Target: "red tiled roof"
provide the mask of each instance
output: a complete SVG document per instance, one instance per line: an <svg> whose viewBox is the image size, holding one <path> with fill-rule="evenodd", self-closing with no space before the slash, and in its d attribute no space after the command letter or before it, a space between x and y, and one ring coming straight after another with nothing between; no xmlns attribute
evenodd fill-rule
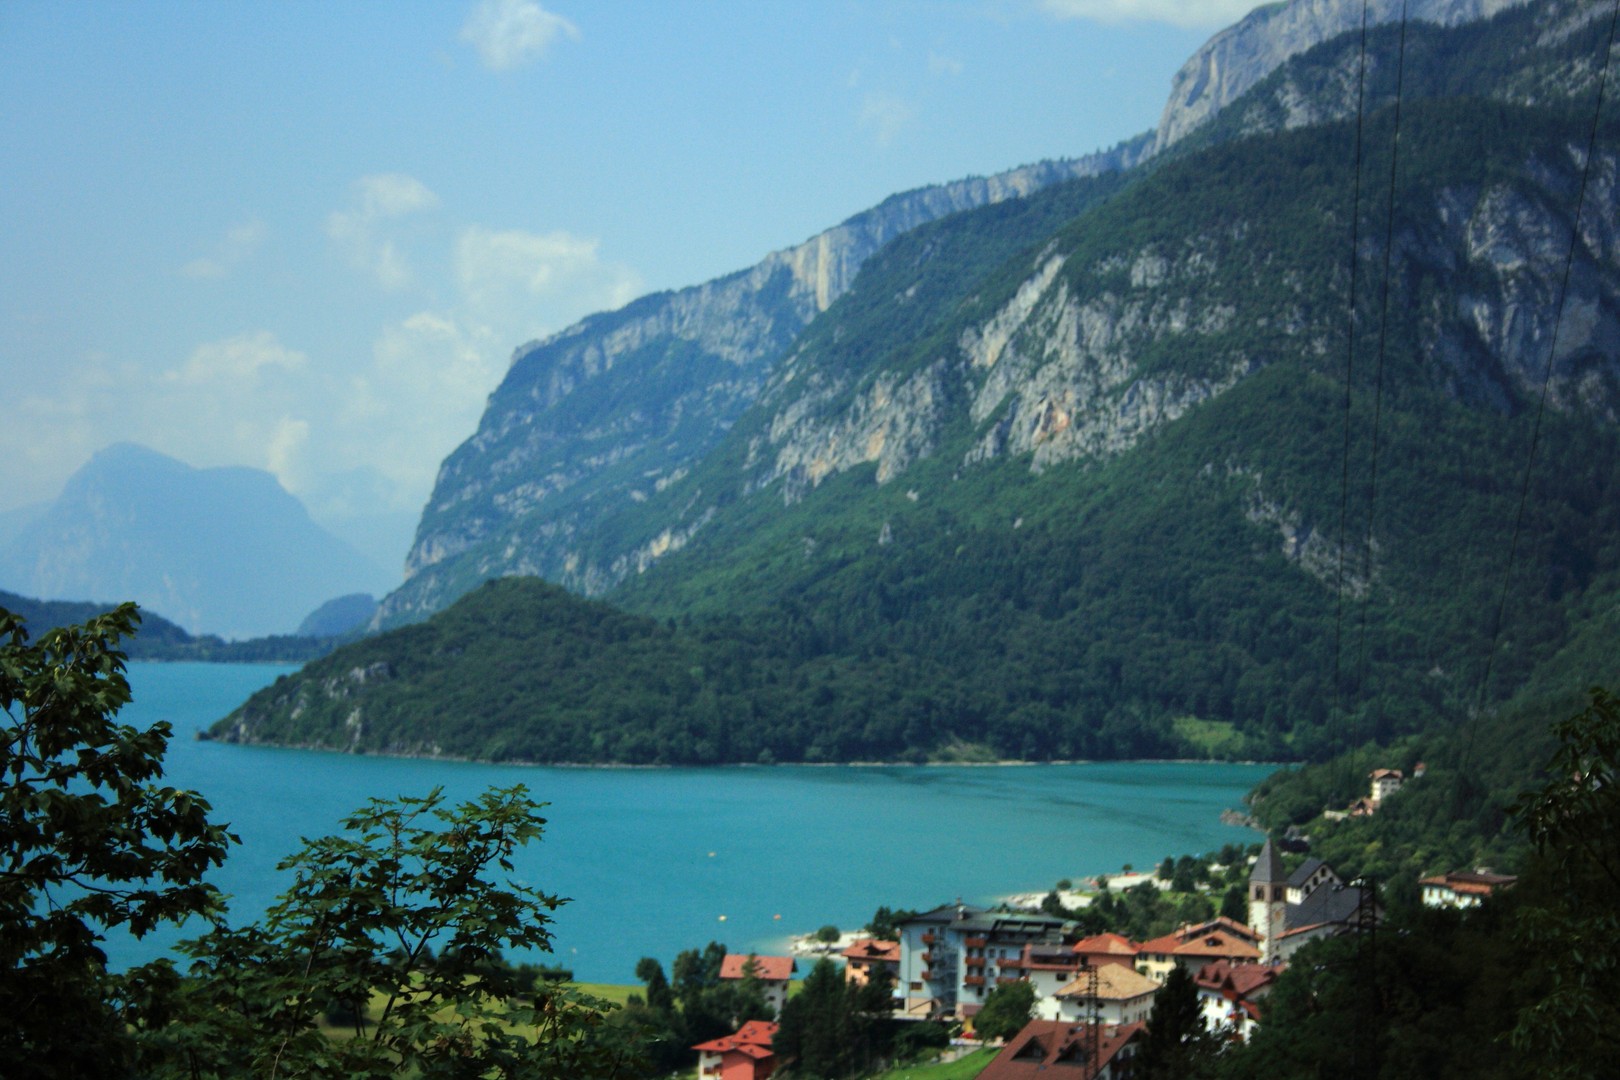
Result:
<svg viewBox="0 0 1620 1080"><path fill-rule="evenodd" d="M849 960L866 961L879 961L898 962L900 958L900 942L877 939L863 939L855 941L840 954Z"/></svg>
<svg viewBox="0 0 1620 1080"><path fill-rule="evenodd" d="M1171 934L1145 942L1140 947L1140 953L1195 957L1199 956L1254 960L1260 957L1260 951L1246 939L1247 935L1240 936L1225 926L1212 922L1195 927L1186 927Z"/></svg>
<svg viewBox="0 0 1620 1080"><path fill-rule="evenodd" d="M978 1080L1021 1080L1025 1079L1058 1080L1071 1077L1077 1080L1092 1077L1145 1029L1144 1024L1104 1025L1098 1037L1098 1063L1084 1060L1089 1026L1067 1022L1035 1020L1031 1022L1009 1041L986 1068L979 1073Z"/></svg>
<svg viewBox="0 0 1620 1080"><path fill-rule="evenodd" d="M1497 889L1510 887L1517 882L1517 877L1513 875L1460 871L1455 871L1442 875L1423 879L1418 883L1422 886L1438 886L1448 888L1458 894L1488 896Z"/></svg>
<svg viewBox="0 0 1620 1080"><path fill-rule="evenodd" d="M1073 947L1073 952L1085 955L1101 954L1134 957L1138 951L1138 946L1127 938L1117 933L1107 932L1080 939Z"/></svg>
<svg viewBox="0 0 1620 1080"><path fill-rule="evenodd" d="M1196 984L1202 989L1219 993L1231 1000L1242 1000L1268 988L1285 969L1287 965L1264 965L1252 963L1235 963L1223 958L1206 965L1195 977Z"/></svg>
<svg viewBox="0 0 1620 1080"><path fill-rule="evenodd" d="M722 1053L737 1051L757 1060L772 1055L771 1046L778 1027L777 1023L764 1021L747 1021L735 1034L692 1046L693 1051Z"/></svg>
<svg viewBox="0 0 1620 1080"><path fill-rule="evenodd" d="M1128 1001L1157 992L1161 984L1129 967L1113 964L1107 964L1097 968L1098 991L1097 996L1099 1000ZM1055 997L1086 999L1089 979L1082 975L1059 990Z"/></svg>
<svg viewBox="0 0 1620 1080"><path fill-rule="evenodd" d="M720 975L721 979L741 979L745 977L745 969L750 960L754 961L756 977L762 981L771 982L787 982L796 970L796 961L791 957L784 957L756 955L728 954L723 959Z"/></svg>

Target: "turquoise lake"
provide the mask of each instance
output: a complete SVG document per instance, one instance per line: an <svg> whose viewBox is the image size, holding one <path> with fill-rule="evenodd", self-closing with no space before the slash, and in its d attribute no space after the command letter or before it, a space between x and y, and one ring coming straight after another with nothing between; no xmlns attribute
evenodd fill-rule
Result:
<svg viewBox="0 0 1620 1080"><path fill-rule="evenodd" d="M305 838L332 833L341 817L370 798L421 794L441 785L452 799L468 799L490 786L522 784L548 805L546 837L521 855L516 872L525 883L572 898L555 916L555 959L586 981L631 983L637 958L654 955L668 965L677 951L718 940L735 950L781 951L789 934L862 925L879 905L925 909L957 898L982 904L1005 894L1048 889L1055 881L1155 864L1168 854L1204 852L1258 835L1218 820L1272 767L1197 763L1115 763L990 767L816 767L628 769L545 768L366 757L199 742L193 736L291 666L132 663L128 672L135 699L122 716L141 727L160 719L174 724L165 782L200 791L243 841L213 880L227 893L237 922L257 917L285 885L274 865ZM119 966L160 956L188 932L171 931L139 941L110 941L110 958Z"/></svg>

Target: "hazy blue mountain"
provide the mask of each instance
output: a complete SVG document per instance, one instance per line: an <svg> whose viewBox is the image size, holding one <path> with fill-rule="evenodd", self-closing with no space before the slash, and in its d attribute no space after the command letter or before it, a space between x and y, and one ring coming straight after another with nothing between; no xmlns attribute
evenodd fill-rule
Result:
<svg viewBox="0 0 1620 1080"><path fill-rule="evenodd" d="M44 515L49 506L49 503L37 503L0 512L0 550L4 549L27 527Z"/></svg>
<svg viewBox="0 0 1620 1080"><path fill-rule="evenodd" d="M191 633L241 638L290 633L311 610L333 596L385 588L390 576L314 523L301 503L265 471L242 467L198 469L143 447L122 442L102 450L70 478L51 506L0 550L0 585L19 593L51 600L135 601L170 618Z"/></svg>
<svg viewBox="0 0 1620 1080"><path fill-rule="evenodd" d="M355 593L335 598L324 603L301 622L297 630L298 636L313 637L334 637L346 634L361 627L371 619L377 610L377 599L368 593Z"/></svg>

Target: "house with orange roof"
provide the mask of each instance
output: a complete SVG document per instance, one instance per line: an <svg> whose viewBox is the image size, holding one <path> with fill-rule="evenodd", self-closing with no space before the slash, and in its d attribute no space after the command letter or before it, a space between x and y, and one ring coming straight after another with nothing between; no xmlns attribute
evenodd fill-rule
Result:
<svg viewBox="0 0 1620 1080"><path fill-rule="evenodd" d="M978 1074L978 1080L1122 1080L1129 1076L1136 1051L1145 1030L1144 1024L1100 1025L1078 1024L1060 1020L1033 1020L1009 1041L985 1069Z"/></svg>
<svg viewBox="0 0 1620 1080"><path fill-rule="evenodd" d="M1401 770L1380 768L1369 772L1369 798L1375 804L1380 803L1396 792L1403 786L1405 778Z"/></svg>
<svg viewBox="0 0 1620 1080"><path fill-rule="evenodd" d="M900 967L900 942L880 939L861 939L854 942L840 954L845 960L845 981L856 986L866 986L874 976L886 973L892 984L897 981Z"/></svg>
<svg viewBox="0 0 1620 1080"><path fill-rule="evenodd" d="M692 1046L700 1055L697 1074L700 1080L766 1080L774 1071L776 1062L772 1044L779 1025L764 1021L748 1021L734 1034Z"/></svg>
<svg viewBox="0 0 1620 1080"><path fill-rule="evenodd" d="M728 954L723 959L720 974L721 980L743 980L751 974L758 981L767 1003L779 1014L787 999L788 985L797 969L793 957L765 956L751 954Z"/></svg>
<svg viewBox="0 0 1620 1080"><path fill-rule="evenodd" d="M1219 960L1207 966L1194 977L1206 1027L1211 1032L1224 1033L1234 1040L1247 1041L1260 1021L1260 1001L1268 994L1287 964L1232 963L1225 960Z"/></svg>
<svg viewBox="0 0 1620 1080"><path fill-rule="evenodd" d="M1074 944L1073 950L1085 966L1101 967L1106 964L1120 965L1134 970L1139 949L1138 945L1125 936L1110 931L1083 938Z"/></svg>
<svg viewBox="0 0 1620 1080"><path fill-rule="evenodd" d="M1220 918L1201 924L1182 927L1170 934L1142 943L1139 948L1137 970L1159 983L1163 983L1172 969L1179 965L1195 976L1206 965L1220 959L1236 962L1256 962L1262 957L1256 934L1252 929L1227 918Z"/></svg>
<svg viewBox="0 0 1620 1080"><path fill-rule="evenodd" d="M1151 1012L1154 997L1160 987L1159 983L1131 967L1110 963L1082 972L1051 999L1041 999L1036 1002L1037 1015L1044 1018L1065 1020L1071 1023L1087 1023L1093 1018L1107 1024L1127 1024L1146 1020ZM1091 982L1095 971L1095 989Z"/></svg>
<svg viewBox="0 0 1620 1080"><path fill-rule="evenodd" d="M1453 871L1442 875L1421 879L1422 903L1428 907L1449 907L1462 909L1476 907L1498 891L1510 888L1517 882L1517 876L1478 871Z"/></svg>

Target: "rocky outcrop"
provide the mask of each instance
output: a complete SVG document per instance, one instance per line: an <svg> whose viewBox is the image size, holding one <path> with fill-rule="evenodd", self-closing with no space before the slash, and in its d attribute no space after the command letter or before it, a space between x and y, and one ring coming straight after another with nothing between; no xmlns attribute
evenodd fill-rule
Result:
<svg viewBox="0 0 1620 1080"><path fill-rule="evenodd" d="M1037 473L1070 461L1112 459L1274 361L1321 362L1342 334L1343 313L1332 304L1299 302L1299 280L1323 271L1310 254L1281 257L1258 221L1232 220L1220 231L1107 251L1086 265L1051 247L1040 254L994 312L958 333L954 350L907 374L879 367L856 380L826 376L816 358L796 355L761 400L772 412L766 436L750 448L748 489L777 485L789 505L834 474L870 465L878 485L900 478L915 461L939 452L952 425L974 432L959 464L965 470L1016 457ZM1411 315L1430 379L1470 405L1515 412L1540 398L1545 379L1550 408L1613 420L1620 416L1620 216L1614 196L1620 156L1610 149L1594 161L1562 319L1558 299L1571 237L1570 211L1584 161L1576 147L1525 163L1521 175L1477 188L1442 187L1424 204L1404 208L1392 264L1398 294L1417 295L1417 281L1448 281L1443 300ZM1244 512L1252 523L1276 530L1283 556L1328 586L1359 597L1378 583L1379 540L1357 544L1373 555L1342 558L1340 546L1296 509L1266 494L1253 474ZM1382 253L1370 240L1364 257L1372 269L1382 264Z"/></svg>
<svg viewBox="0 0 1620 1080"><path fill-rule="evenodd" d="M1291 0L1287 3L1262 5L1232 27L1215 35L1185 63L1173 78L1171 93L1156 131L1152 152L1159 153L1188 136L1291 58L1331 38L1360 28L1363 11L1362 0ZM1523 4L1529 0L1403 0L1371 0L1366 6L1369 25L1399 21L1404 6L1407 18L1451 26L1480 19Z"/></svg>
<svg viewBox="0 0 1620 1080"><path fill-rule="evenodd" d="M846 292L863 263L886 243L924 223L967 209L1020 198L1057 182L1129 167L1139 161L1150 140L1144 136L1102 153L1067 161L1046 162L897 195L796 247L773 253L752 268L696 287L642 298L617 312L593 316L545 340L521 347L474 434L444 462L406 563L407 584L384 601L373 625L391 625L434 611L480 580L512 573L538 573L588 591L619 570L680 547L678 531L667 544L596 567L570 546L583 522L665 486L716 445L736 418L756 400L775 363L808 322Z"/></svg>
<svg viewBox="0 0 1620 1080"><path fill-rule="evenodd" d="M766 419L750 428L739 491L773 488L790 505L831 476L868 465L882 484L942 450L949 424L970 428L970 444L950 450L963 469L1026 454L1033 470L1121 454L1282 355L1319 359L1340 332L1320 300L1299 296L1300 280L1265 262L1237 221L1216 232L1074 258L1055 248L1035 257L1022 284L950 346L891 370L853 371L793 352L801 331L849 291L876 251L925 222L1030 193L1064 179L1126 168L1188 139L1274 71L1277 75L1230 112L1211 138L1286 130L1345 116L1357 103L1354 42L1305 56L1314 45L1361 24L1358 0L1296 0L1261 8L1212 40L1182 69L1158 131L1103 154L908 192L745 271L693 288L647 297L521 349L474 435L445 461L407 563L408 581L382 606L375 624L392 625L432 612L490 576L536 574L592 595L689 544L718 510L718 493L691 479L741 418L757 407ZM1569 159L1545 163L1539 182L1441 192L1433 206L1412 207L1397 252L1409 282L1428 274L1468 283L1447 293L1449 307L1421 312L1423 339L1453 395L1509 411L1534 387L1537 349L1549 342L1555 313L1547 292L1575 172ZM1612 213L1583 222L1585 250L1577 261L1551 390L1554 406L1613 412L1614 376L1597 357L1614 356ZM1409 0L1407 18L1448 26L1521 8L1525 0ZM1507 52L1574 32L1590 12L1561 0L1536 7L1534 31ZM1544 65L1486 88L1515 102L1572 88ZM1612 160L1594 170L1590 206L1613 207L1617 193ZM1387 24L1402 13L1398 0L1372 0L1368 21ZM1241 309L1249 292L1268 297L1264 310ZM1265 349L1243 338L1247 329L1269 337ZM1190 350L1201 358L1190 368L1172 358ZM653 506L632 522L626 510Z"/></svg>

